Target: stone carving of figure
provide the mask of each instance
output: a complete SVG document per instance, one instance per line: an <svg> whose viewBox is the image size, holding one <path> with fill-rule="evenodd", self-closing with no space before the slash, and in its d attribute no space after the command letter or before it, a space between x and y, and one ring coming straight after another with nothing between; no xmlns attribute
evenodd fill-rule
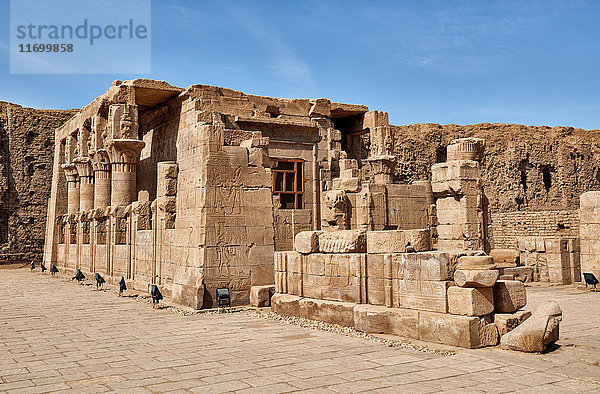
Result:
<svg viewBox="0 0 600 394"><path fill-rule="evenodd" d="M349 228L348 223L348 214L349 202L345 191L341 190L331 190L326 192L324 197L325 203L322 212L322 226L324 230L332 231L339 230L345 230Z"/></svg>
<svg viewBox="0 0 600 394"><path fill-rule="evenodd" d="M121 133L121 137L125 139L129 139L132 138L132 129L133 121L129 112L129 111L125 110L122 114L120 119Z"/></svg>

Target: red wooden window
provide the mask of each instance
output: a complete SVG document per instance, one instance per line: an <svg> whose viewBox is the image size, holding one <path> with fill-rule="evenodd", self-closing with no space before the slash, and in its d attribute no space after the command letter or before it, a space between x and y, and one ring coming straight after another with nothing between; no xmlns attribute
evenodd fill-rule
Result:
<svg viewBox="0 0 600 394"><path fill-rule="evenodd" d="M274 194L279 196L281 208L286 209L304 209L304 161L291 159L271 159L275 162L272 171L272 189Z"/></svg>

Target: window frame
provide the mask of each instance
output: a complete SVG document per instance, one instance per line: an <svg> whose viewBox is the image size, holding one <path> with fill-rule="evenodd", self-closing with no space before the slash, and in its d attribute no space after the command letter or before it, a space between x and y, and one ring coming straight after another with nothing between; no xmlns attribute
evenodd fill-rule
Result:
<svg viewBox="0 0 600 394"><path fill-rule="evenodd" d="M305 184L306 180L305 175L305 161L301 159L275 158L271 158L274 164L271 170L272 174L272 194L278 196L281 203L281 195L294 195L294 208L280 208L283 209L305 209ZM280 162L293 163L293 170L276 169L277 165ZM294 184L293 191L287 191L287 174L293 174ZM282 190L276 190L276 180L277 174L282 174ZM301 185L300 191L298 188L298 170L299 166L302 172ZM299 204L299 197L301 200L301 204Z"/></svg>

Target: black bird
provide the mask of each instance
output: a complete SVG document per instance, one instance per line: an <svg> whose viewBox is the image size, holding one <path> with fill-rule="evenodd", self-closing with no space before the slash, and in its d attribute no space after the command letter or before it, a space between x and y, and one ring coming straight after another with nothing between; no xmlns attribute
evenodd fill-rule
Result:
<svg viewBox="0 0 600 394"><path fill-rule="evenodd" d="M83 284L82 281L86 278L84 274L82 273L80 269L77 269L76 272L75 276L71 279L76 280L81 284Z"/></svg>
<svg viewBox="0 0 600 394"><path fill-rule="evenodd" d="M99 273L95 273L96 287L98 291L103 285L106 281L105 280Z"/></svg>
<svg viewBox="0 0 600 394"><path fill-rule="evenodd" d="M153 308L158 307L158 303L164 298L159 290L157 285L151 285L150 291L151 297L152 295Z"/></svg>
<svg viewBox="0 0 600 394"><path fill-rule="evenodd" d="M55 265L53 264L51 264L50 271L52 276L53 276L57 273L59 272L59 271Z"/></svg>
<svg viewBox="0 0 600 394"><path fill-rule="evenodd" d="M412 246L410 242L408 242L406 246L405 251L407 253L416 253L416 251L414 247Z"/></svg>
<svg viewBox="0 0 600 394"><path fill-rule="evenodd" d="M31 266L31 271L34 271L35 269L35 262L33 261L32 260L30 264Z"/></svg>
<svg viewBox="0 0 600 394"><path fill-rule="evenodd" d="M122 293L127 290L126 282L123 276L122 276L120 281L119 284L119 296L122 296Z"/></svg>
<svg viewBox="0 0 600 394"><path fill-rule="evenodd" d="M43 262L41 262L40 265L42 273L46 271L47 269Z"/></svg>

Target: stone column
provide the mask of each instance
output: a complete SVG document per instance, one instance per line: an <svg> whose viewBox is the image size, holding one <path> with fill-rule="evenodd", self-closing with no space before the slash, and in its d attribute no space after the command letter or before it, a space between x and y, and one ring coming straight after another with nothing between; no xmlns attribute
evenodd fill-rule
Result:
<svg viewBox="0 0 600 394"><path fill-rule="evenodd" d="M107 128L107 140L105 140L105 146L108 152L110 158L111 168L111 206L128 205L137 199L136 176L136 169L141 151L146 144L138 138L138 111L137 106L129 104L114 104L109 107L109 112Z"/></svg>
<svg viewBox="0 0 600 394"><path fill-rule="evenodd" d="M79 211L83 213L88 211L94 208L94 175L90 157L77 157L74 161L75 166L76 166L80 181L80 192Z"/></svg>
<svg viewBox="0 0 600 394"><path fill-rule="evenodd" d="M107 145L111 161L111 206L128 205L137 199L136 174L136 169L140 154L145 144L142 140L108 140Z"/></svg>
<svg viewBox="0 0 600 394"><path fill-rule="evenodd" d="M436 203L438 223L438 250L483 250L487 249L486 240L486 225L487 207L481 183L481 170L479 161L482 157L484 148L484 140L475 138L465 138L452 141L447 148L447 162L434 164L432 168L432 191L437 198Z"/></svg>
<svg viewBox="0 0 600 394"><path fill-rule="evenodd" d="M76 166L73 164L64 164L61 166L64 171L67 181L67 212L69 215L78 213L80 208L80 182L79 177Z"/></svg>
<svg viewBox="0 0 600 394"><path fill-rule="evenodd" d="M94 160L92 163L94 174L94 209L103 209L109 206L111 202L111 180L110 165L107 151L102 149L95 152L94 155Z"/></svg>

